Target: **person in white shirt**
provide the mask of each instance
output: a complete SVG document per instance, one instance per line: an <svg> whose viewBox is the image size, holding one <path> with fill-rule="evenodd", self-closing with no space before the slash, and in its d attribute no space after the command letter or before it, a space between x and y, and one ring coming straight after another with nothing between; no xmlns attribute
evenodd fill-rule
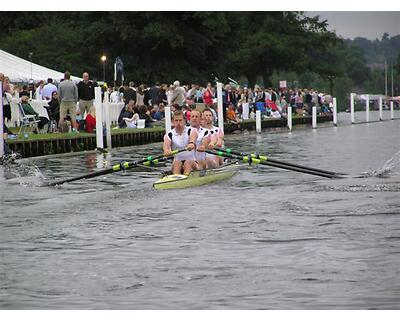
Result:
<svg viewBox="0 0 400 320"><path fill-rule="evenodd" d="M53 80L52 78L48 78L47 80L47 84L43 87L42 96L43 99L47 100L51 100L52 94L55 90L57 93L57 87L53 84Z"/></svg>
<svg viewBox="0 0 400 320"><path fill-rule="evenodd" d="M169 156L173 150L186 148L186 151L181 152L176 155L175 156L172 166L172 170L173 174L180 174L189 175L194 170L198 170L198 166L195 160L195 142L197 138L197 132L195 129L185 126L185 121L183 113L181 110L177 110L173 115L173 119L174 129L168 132L164 136L163 150L165 156Z"/></svg>

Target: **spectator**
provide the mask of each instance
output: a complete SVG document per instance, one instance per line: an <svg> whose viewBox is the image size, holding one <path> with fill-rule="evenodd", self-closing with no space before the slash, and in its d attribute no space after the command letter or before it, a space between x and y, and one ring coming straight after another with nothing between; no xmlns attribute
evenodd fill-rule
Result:
<svg viewBox="0 0 400 320"><path fill-rule="evenodd" d="M150 98L151 104L153 106L158 106L161 101L159 101L160 83L158 82L156 82L156 84L148 90Z"/></svg>
<svg viewBox="0 0 400 320"><path fill-rule="evenodd" d="M96 111L95 107L92 106L90 109L88 114L87 115L85 120L86 130L89 133L93 133L96 127Z"/></svg>
<svg viewBox="0 0 400 320"><path fill-rule="evenodd" d="M2 83L2 87L3 97L2 95L3 103L3 116L4 122L7 117L7 120L11 120L11 105L12 96L10 92L9 93L10 88L7 84L5 80L6 77L5 77L3 73L0 73L0 80Z"/></svg>
<svg viewBox="0 0 400 320"><path fill-rule="evenodd" d="M30 94L28 89L28 85L23 85L22 89L23 90L19 92L19 97L21 98L22 96L26 96L30 97Z"/></svg>
<svg viewBox="0 0 400 320"><path fill-rule="evenodd" d="M137 88L136 93L136 101L135 105L138 107L142 105L144 105L144 85L142 84Z"/></svg>
<svg viewBox="0 0 400 320"><path fill-rule="evenodd" d="M134 100L132 101L136 102L136 90L132 87L134 86L134 82L129 82L129 86L127 85L124 86L124 97L123 95L125 106L129 103L130 100Z"/></svg>
<svg viewBox="0 0 400 320"><path fill-rule="evenodd" d="M39 83L39 84L35 92L34 98L37 100L43 100L43 96L44 82L42 79Z"/></svg>
<svg viewBox="0 0 400 320"><path fill-rule="evenodd" d="M58 128L59 121L60 119L60 104L58 99L58 95L57 91L54 91L51 99L48 103L48 106L45 106L46 109L49 117L50 122L54 121L55 123L56 128ZM49 132L51 129L53 128L49 128Z"/></svg>
<svg viewBox="0 0 400 320"><path fill-rule="evenodd" d="M176 104L180 107L182 107L184 106L185 98L185 92L184 88L180 86L180 82L179 81L175 81L173 84L171 92L171 100L170 104Z"/></svg>
<svg viewBox="0 0 400 320"><path fill-rule="evenodd" d="M128 128L137 128L137 125L138 121L140 118L139 114L139 110L136 106L132 107L133 106L129 105L128 111L133 113L132 117L123 117L123 121L125 121L127 129Z"/></svg>
<svg viewBox="0 0 400 320"><path fill-rule="evenodd" d="M44 84L42 95L43 99L47 100L51 100L52 94L55 91L57 91L57 87L53 84L53 80L52 78L48 78L47 80L47 84L45 86Z"/></svg>
<svg viewBox="0 0 400 320"><path fill-rule="evenodd" d="M160 121L164 119L165 117L165 110L164 103L160 103L158 106L158 110L155 113L153 118L158 121Z"/></svg>
<svg viewBox="0 0 400 320"><path fill-rule="evenodd" d="M38 126L39 130L43 129L44 127L49 121L46 117L40 116L32 107L29 103L29 97L25 95L21 97L21 105L24 111L25 115L33 115L39 120ZM37 134L38 133L36 130L33 132Z"/></svg>
<svg viewBox="0 0 400 320"><path fill-rule="evenodd" d="M120 93L117 87L113 87L113 90L110 95L110 102L113 103L120 103L122 101Z"/></svg>
<svg viewBox="0 0 400 320"><path fill-rule="evenodd" d="M145 105L143 105L138 107L139 115L140 119L145 119L145 128L152 127L152 123L155 121L151 118L150 113L150 112Z"/></svg>
<svg viewBox="0 0 400 320"><path fill-rule="evenodd" d="M96 87L93 82L89 80L89 74L85 71L82 76L83 80L79 82L77 87L78 89L79 108L82 119L86 119L84 117L85 111L87 115L88 114L90 109L93 107L93 101L95 96L94 89Z"/></svg>
<svg viewBox="0 0 400 320"><path fill-rule="evenodd" d="M125 128L126 126L126 124L123 118L132 118L133 114L133 109L135 102L134 100L130 100L128 104L124 107L122 109L119 116L118 120L118 124L119 128Z"/></svg>
<svg viewBox="0 0 400 320"><path fill-rule="evenodd" d="M203 102L207 105L205 106L209 107L213 105L214 92L211 83L208 83L206 88L203 93Z"/></svg>
<svg viewBox="0 0 400 320"><path fill-rule="evenodd" d="M76 85L70 78L70 74L67 70L64 75L64 81L61 82L58 89L58 93L60 104L60 114L59 127L63 127L62 126L66 117L69 112L71 119L71 123L73 128L73 132L78 132L76 118L76 104L78 100L78 89Z"/></svg>

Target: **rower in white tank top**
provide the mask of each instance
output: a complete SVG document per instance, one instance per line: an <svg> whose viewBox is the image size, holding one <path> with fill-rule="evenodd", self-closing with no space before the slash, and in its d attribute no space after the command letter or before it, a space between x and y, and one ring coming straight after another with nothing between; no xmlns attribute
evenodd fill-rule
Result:
<svg viewBox="0 0 400 320"><path fill-rule="evenodd" d="M190 135L192 132L192 130L196 130L189 127L185 127L180 135L176 130L175 129L175 128L170 131L164 135L164 142L167 138L167 140L171 141L171 150L183 149L184 148L189 144L190 139ZM192 160L196 160L195 157L195 151L194 149L190 151L185 151L178 153L174 158L178 161Z"/></svg>
<svg viewBox="0 0 400 320"><path fill-rule="evenodd" d="M184 116L181 110L176 110L173 115L173 121L174 129L166 133L164 136L163 150L165 155L170 155L173 150L178 150L185 149L187 150L176 154L172 165L172 170L173 174L177 175L181 174L188 175L194 170L198 170L198 165L195 159L194 151L196 146L197 130L186 127Z"/></svg>

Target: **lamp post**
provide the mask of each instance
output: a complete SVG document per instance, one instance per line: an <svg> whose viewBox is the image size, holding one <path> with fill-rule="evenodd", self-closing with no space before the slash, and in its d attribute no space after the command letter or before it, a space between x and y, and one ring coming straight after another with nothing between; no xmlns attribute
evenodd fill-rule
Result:
<svg viewBox="0 0 400 320"><path fill-rule="evenodd" d="M107 59L106 55L103 54L101 58L101 60L103 63L103 82L105 82L105 64Z"/></svg>

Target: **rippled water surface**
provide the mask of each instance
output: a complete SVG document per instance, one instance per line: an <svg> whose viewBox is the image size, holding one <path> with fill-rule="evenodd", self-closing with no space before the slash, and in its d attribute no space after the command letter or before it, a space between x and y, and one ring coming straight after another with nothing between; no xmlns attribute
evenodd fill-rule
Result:
<svg viewBox="0 0 400 320"><path fill-rule="evenodd" d="M25 159L12 166L0 167L0 309L370 309L399 309L400 300L400 120L314 129L297 127L292 133L281 131L227 136L227 143L230 147L245 151L255 151L279 159L313 167L349 173L349 178L332 180L274 168L266 166L242 170L230 180L212 185L177 191L154 191L151 184L159 177L158 173L139 168L125 173L115 173L92 179L78 181L58 187L38 187L44 180L82 175L112 163L160 153L162 144L116 149L107 155L87 153Z"/></svg>

